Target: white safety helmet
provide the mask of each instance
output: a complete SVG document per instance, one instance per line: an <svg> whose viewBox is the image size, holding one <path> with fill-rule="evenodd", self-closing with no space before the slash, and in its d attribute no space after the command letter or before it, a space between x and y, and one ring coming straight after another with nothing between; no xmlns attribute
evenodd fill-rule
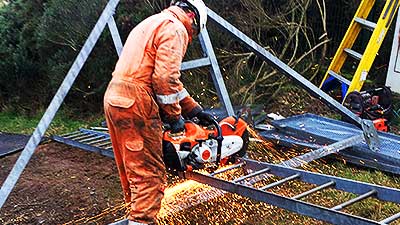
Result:
<svg viewBox="0 0 400 225"><path fill-rule="evenodd" d="M196 14L196 17L194 22L197 27L199 33L200 32L204 29L205 29L207 20L207 8L203 1L201 0L172 0L170 5L176 5L182 8L187 8L192 11Z"/></svg>

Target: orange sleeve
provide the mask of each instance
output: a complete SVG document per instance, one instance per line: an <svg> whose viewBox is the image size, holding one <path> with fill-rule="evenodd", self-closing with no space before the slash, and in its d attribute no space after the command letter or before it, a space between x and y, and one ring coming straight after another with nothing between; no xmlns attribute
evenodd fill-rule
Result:
<svg viewBox="0 0 400 225"><path fill-rule="evenodd" d="M160 26L155 37L156 53L154 72L152 76L152 84L158 104L160 107L163 118L166 122L178 120L181 114L190 117L194 116L201 108L197 102L192 98L183 86L182 82L180 80L180 67L188 45L188 34L182 24L177 24L171 21L167 21L161 26Z"/></svg>

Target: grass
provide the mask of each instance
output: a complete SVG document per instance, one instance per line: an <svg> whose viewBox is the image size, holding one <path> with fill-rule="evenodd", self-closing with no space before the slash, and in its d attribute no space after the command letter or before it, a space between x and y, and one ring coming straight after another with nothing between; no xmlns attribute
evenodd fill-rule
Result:
<svg viewBox="0 0 400 225"><path fill-rule="evenodd" d="M39 122L45 111L41 111L33 116L22 115L11 111L4 111L0 113L0 132L12 133L27 134L32 134ZM87 128L91 126L99 126L104 119L101 115L95 116L91 118L79 119L72 119L62 110L58 112L47 130L46 135L62 134L65 133L75 131L79 128Z"/></svg>

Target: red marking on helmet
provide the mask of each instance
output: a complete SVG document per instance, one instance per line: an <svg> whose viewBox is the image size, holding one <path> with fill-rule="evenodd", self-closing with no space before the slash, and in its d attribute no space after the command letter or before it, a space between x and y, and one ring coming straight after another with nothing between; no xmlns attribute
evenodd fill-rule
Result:
<svg viewBox="0 0 400 225"><path fill-rule="evenodd" d="M206 151L203 151L202 155L202 159L206 161L207 160L210 158L211 154L212 153L208 150L204 150Z"/></svg>

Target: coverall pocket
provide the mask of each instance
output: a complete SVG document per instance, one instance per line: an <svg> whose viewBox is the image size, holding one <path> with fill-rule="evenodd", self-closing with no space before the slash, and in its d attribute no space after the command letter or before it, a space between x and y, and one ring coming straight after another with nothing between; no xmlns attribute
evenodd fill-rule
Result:
<svg viewBox="0 0 400 225"><path fill-rule="evenodd" d="M132 107L135 102L135 99L128 98L119 96L111 96L113 97L108 98L107 102L112 106L116 107L125 108L127 109L128 108Z"/></svg>
<svg viewBox="0 0 400 225"><path fill-rule="evenodd" d="M127 150L126 152L125 159L126 165L131 171L135 171L137 174L141 169L141 168L145 163L145 159L144 144L142 140L128 140L125 142L125 146Z"/></svg>

